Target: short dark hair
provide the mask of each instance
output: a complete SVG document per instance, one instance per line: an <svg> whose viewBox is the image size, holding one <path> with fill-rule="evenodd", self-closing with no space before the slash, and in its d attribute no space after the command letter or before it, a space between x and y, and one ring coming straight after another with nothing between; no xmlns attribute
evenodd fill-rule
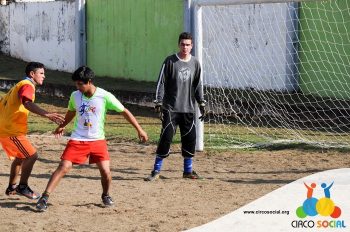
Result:
<svg viewBox="0 0 350 232"><path fill-rule="evenodd" d="M180 44L180 41L184 39L188 39L192 41L193 41L193 37L192 37L191 33L187 32L182 32L179 36L178 40L178 44Z"/></svg>
<svg viewBox="0 0 350 232"><path fill-rule="evenodd" d="M80 66L72 75L72 80L75 81L81 81L86 84L87 83L92 80L95 76L94 72L89 67L85 66Z"/></svg>
<svg viewBox="0 0 350 232"><path fill-rule="evenodd" d="M35 73L36 70L41 68L45 69L45 68L44 64L43 64L39 62L29 62L26 67L25 69L25 73L28 77L31 71L34 71Z"/></svg>

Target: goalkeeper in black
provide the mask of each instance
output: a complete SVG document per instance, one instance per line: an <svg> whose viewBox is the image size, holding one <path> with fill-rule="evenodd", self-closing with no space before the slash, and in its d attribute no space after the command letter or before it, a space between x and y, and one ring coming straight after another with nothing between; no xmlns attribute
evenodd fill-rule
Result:
<svg viewBox="0 0 350 232"><path fill-rule="evenodd" d="M184 160L184 167L183 178L198 179L202 178L192 169L192 164L195 151L196 142L195 107L197 102L199 106L201 114L200 119L204 120L205 114L205 101L203 97L203 87L201 77L201 66L197 59L190 54L193 46L193 39L190 33L184 32L179 35L178 42L179 52L175 54L168 56L165 60L162 65L157 84L155 107L156 112L158 112L162 121L162 128L156 152L156 156L154 166L150 176L144 179L147 181L152 181L158 179L162 167L163 159L169 156L170 146L178 125L180 130L181 138L181 149Z"/></svg>

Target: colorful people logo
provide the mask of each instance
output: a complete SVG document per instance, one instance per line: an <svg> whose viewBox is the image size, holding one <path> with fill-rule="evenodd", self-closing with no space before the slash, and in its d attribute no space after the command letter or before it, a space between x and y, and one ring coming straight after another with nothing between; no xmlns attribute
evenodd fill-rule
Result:
<svg viewBox="0 0 350 232"><path fill-rule="evenodd" d="M328 187L326 183L322 183L321 186L323 189L325 197L318 199L314 197L313 196L313 191L316 187L316 183L312 183L309 187L305 182L304 185L306 186L307 190L307 199L304 201L302 206L298 207L296 211L296 215L300 218L304 218L307 216L315 216L319 214L322 216L329 216L333 218L338 218L341 214L341 210L337 205L336 207L334 203L330 198L330 188L333 186L334 182L332 182Z"/></svg>

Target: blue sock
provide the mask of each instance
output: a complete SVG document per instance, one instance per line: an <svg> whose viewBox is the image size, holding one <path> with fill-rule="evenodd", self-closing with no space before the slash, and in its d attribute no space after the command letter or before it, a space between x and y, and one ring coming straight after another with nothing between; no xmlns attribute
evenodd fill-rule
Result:
<svg viewBox="0 0 350 232"><path fill-rule="evenodd" d="M156 156L154 165L154 169L153 170L157 172L160 172L162 167L163 160L164 159L158 156Z"/></svg>
<svg viewBox="0 0 350 232"><path fill-rule="evenodd" d="M184 158L184 173L192 173L192 158Z"/></svg>

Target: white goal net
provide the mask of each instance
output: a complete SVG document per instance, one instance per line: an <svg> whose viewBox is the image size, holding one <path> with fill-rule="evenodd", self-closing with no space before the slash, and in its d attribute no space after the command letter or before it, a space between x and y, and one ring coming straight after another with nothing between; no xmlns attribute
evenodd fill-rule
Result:
<svg viewBox="0 0 350 232"><path fill-rule="evenodd" d="M210 113L204 127L204 143L210 147L245 147L283 142L315 144L323 146L350 147L350 0L277 1L247 0L234 1L196 0L192 2L195 40L195 53L202 63L205 97L209 103Z"/></svg>

